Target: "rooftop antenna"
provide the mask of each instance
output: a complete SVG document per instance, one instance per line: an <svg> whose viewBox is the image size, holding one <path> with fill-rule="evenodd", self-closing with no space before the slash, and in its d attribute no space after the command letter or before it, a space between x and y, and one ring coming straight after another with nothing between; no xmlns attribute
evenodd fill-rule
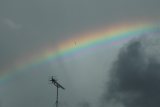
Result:
<svg viewBox="0 0 160 107"><path fill-rule="evenodd" d="M56 103L56 107L58 107L58 89L60 88L64 90L65 90L65 88L57 82L57 80L52 76L51 80L50 80L52 83L53 84L56 86L57 90Z"/></svg>

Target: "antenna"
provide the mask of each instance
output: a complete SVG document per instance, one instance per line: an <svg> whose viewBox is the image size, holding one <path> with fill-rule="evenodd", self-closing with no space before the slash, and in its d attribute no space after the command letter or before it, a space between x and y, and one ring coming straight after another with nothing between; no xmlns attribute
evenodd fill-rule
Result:
<svg viewBox="0 0 160 107"><path fill-rule="evenodd" d="M66 89L61 85L59 84L55 78L53 78L53 75L50 81L53 83L51 84L54 84L56 86L57 90L56 103L56 107L58 107L58 89L60 88L64 90Z"/></svg>

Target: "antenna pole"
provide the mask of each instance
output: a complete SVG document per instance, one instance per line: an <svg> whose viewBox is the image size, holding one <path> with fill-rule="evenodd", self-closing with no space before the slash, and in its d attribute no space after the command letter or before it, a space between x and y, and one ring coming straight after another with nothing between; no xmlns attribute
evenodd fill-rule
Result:
<svg viewBox="0 0 160 107"><path fill-rule="evenodd" d="M56 103L56 107L58 107L58 86L57 88L57 94Z"/></svg>
<svg viewBox="0 0 160 107"><path fill-rule="evenodd" d="M53 82L51 83L55 85L57 89L56 102L56 107L58 107L58 89L60 88L64 90L65 90L65 88L57 82L57 80L53 78L53 75L51 80L49 81Z"/></svg>

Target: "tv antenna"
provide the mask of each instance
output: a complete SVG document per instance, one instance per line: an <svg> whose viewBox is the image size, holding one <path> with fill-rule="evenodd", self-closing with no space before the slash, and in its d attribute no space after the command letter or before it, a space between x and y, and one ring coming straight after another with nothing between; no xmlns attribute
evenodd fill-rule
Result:
<svg viewBox="0 0 160 107"><path fill-rule="evenodd" d="M55 85L57 89L56 102L56 107L58 107L58 89L60 88L64 90L66 89L56 81L58 80L56 80L52 75L52 78L50 80L52 83L53 84Z"/></svg>

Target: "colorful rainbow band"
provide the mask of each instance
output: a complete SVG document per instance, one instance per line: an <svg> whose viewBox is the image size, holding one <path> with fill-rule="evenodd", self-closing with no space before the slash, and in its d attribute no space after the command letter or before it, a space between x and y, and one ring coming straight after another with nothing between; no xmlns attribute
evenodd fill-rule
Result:
<svg viewBox="0 0 160 107"><path fill-rule="evenodd" d="M117 44L124 42L122 41L127 41L135 37L136 36L142 35L145 33L149 32L153 32L159 30L159 26L158 25L153 23L149 23L145 22L146 23L128 23L116 25L111 26L107 28L103 28L102 30L98 30L94 32L86 33L81 33L77 36L65 41L63 41L55 47L51 46L47 46L47 50L46 48L43 50L34 54L28 55L28 57L22 58L21 59L21 60L16 61L14 66L10 67L6 68L8 69L2 70L1 69L1 74L0 81L8 79L12 76L17 74L23 71L28 68L42 64L50 61L54 61L60 57L63 57L63 59L70 58L70 56L75 55L73 54L78 54L82 53L91 49L96 49L97 47L106 46L113 46ZM57 51L56 49L58 48L59 50ZM76 40L76 45L75 43Z"/></svg>

